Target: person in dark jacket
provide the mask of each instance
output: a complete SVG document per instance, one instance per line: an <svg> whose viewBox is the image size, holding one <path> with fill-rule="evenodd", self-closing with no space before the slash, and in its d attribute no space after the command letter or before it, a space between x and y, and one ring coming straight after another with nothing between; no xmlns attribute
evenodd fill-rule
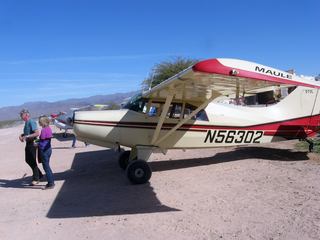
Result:
<svg viewBox="0 0 320 240"><path fill-rule="evenodd" d="M20 113L20 117L25 123L24 127L23 132L24 133L19 136L19 140L26 143L25 150L25 160L32 170L33 175L32 176L32 182L29 184L33 186L38 184L40 180L43 176L42 172L39 170L36 159L36 148L34 145L34 141L39 135L39 131L36 122L32 119L31 118L28 110L26 109L22 109Z"/></svg>

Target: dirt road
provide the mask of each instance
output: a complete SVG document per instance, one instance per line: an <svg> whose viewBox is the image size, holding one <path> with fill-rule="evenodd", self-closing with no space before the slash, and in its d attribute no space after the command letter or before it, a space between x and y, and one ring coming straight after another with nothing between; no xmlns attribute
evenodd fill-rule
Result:
<svg viewBox="0 0 320 240"><path fill-rule="evenodd" d="M77 142L77 148L71 149L71 139L53 139L53 153L51 163L56 181L56 189L43 191L40 187L29 187L31 170L24 161L24 145L17 140L22 126L0 130L0 214L0 239L33 239L138 239L261 239L320 239L320 161L318 155L292 150L296 141L258 146L235 148L225 148L205 150L171 151L165 156L158 154L153 155L150 164L154 172L149 185L133 185L126 179L124 171L118 167L117 154L111 150L90 145L86 148L82 142ZM41 182L43 187L47 182Z"/></svg>

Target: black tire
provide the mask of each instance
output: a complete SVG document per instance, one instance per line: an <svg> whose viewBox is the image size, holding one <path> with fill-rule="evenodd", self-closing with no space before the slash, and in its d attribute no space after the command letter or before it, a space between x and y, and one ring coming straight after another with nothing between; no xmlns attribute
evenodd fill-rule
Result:
<svg viewBox="0 0 320 240"><path fill-rule="evenodd" d="M151 177L152 173L152 171L150 167L145 161L139 160L134 160L136 161L132 161L128 166L126 172L127 176L131 183L136 184L143 184L147 182L148 182Z"/></svg>
<svg viewBox="0 0 320 240"><path fill-rule="evenodd" d="M122 168L124 171L127 167L129 162L130 152L131 151L125 151L121 153L118 159L118 161L120 168Z"/></svg>

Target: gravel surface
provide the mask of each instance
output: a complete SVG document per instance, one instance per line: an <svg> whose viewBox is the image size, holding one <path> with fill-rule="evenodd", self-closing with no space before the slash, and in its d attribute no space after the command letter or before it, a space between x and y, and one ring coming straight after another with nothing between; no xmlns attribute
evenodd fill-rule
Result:
<svg viewBox="0 0 320 240"><path fill-rule="evenodd" d="M213 239L320 239L320 160L319 155L294 150L295 141L291 141L273 144L228 148L207 149L203 150L169 151L167 155L157 154L152 155L150 165L153 170L153 175L148 185L131 185L125 176L125 172L118 167L117 154L112 150L91 145L87 147L81 142L77 142L77 148L71 148L71 138L63 139L59 133L53 141L53 152L51 163L56 181L56 187L51 190L41 190L47 182L41 182L40 186L29 187L31 170L24 161L24 144L19 142L18 136L22 130L22 126L0 130L1 167L0 172L0 239L33 239L78 239Z"/></svg>

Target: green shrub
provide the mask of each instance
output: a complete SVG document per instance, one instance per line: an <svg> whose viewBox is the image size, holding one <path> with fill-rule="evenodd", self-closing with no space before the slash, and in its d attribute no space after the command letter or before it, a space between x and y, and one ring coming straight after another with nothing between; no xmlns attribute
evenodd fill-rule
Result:
<svg viewBox="0 0 320 240"><path fill-rule="evenodd" d="M298 142L295 146L297 150L304 151L309 151L309 143L305 141L302 141ZM320 138L315 138L314 140L313 138L314 145L313 152L320 153Z"/></svg>

